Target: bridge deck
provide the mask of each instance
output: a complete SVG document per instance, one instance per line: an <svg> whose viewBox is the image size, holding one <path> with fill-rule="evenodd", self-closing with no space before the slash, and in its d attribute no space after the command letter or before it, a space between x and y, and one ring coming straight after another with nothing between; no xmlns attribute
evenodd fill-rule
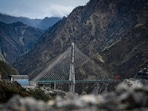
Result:
<svg viewBox="0 0 148 111"><path fill-rule="evenodd" d="M105 83L103 82L108 83L119 82L119 80L109 79L107 80L75 80L75 83ZM67 80L40 80L36 82L39 84L44 84L57 83L65 83L63 84L67 83L71 83L73 81Z"/></svg>

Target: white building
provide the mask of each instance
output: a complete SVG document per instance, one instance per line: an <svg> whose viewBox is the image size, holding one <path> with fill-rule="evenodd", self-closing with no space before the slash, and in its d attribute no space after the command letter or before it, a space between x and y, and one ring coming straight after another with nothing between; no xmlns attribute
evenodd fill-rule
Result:
<svg viewBox="0 0 148 111"><path fill-rule="evenodd" d="M29 76L27 75L10 75L10 80L12 81L16 81L22 86L28 86L29 84Z"/></svg>

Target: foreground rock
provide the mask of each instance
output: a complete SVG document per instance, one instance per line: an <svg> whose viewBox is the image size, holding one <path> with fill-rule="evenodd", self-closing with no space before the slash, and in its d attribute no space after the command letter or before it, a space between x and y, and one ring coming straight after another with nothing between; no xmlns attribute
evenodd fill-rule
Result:
<svg viewBox="0 0 148 111"><path fill-rule="evenodd" d="M56 97L56 99L55 100L51 100L47 102L46 103L42 101L38 101L33 98L27 97L28 98L23 98L19 96L15 96L8 101L7 103L3 104L0 105L0 111L148 111L148 87L140 85L140 83L138 83L138 85L130 88L128 84L131 82L127 81L127 80L125 81L117 87L116 91L108 93L105 93L101 95L91 95L73 96L74 97L64 99L60 97Z"/></svg>

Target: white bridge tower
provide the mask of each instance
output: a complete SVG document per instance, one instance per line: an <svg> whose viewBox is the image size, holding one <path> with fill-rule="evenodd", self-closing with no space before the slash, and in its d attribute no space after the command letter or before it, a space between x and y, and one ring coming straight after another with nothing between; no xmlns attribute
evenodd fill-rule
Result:
<svg viewBox="0 0 148 111"><path fill-rule="evenodd" d="M71 61L70 66L69 79L70 82L69 87L69 91L71 92L75 92L75 69L74 65L75 59L75 45L73 41L71 45L72 46L71 53Z"/></svg>

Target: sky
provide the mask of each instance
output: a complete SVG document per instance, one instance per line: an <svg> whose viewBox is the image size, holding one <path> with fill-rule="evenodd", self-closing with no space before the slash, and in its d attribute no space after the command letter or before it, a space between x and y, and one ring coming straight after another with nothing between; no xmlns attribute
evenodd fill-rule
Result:
<svg viewBox="0 0 148 111"><path fill-rule="evenodd" d="M32 19L36 18L53 17L60 17L67 16L74 8L78 6L82 6L86 5L89 0L0 0L0 13L6 14L19 17L19 16L32 18Z"/></svg>

